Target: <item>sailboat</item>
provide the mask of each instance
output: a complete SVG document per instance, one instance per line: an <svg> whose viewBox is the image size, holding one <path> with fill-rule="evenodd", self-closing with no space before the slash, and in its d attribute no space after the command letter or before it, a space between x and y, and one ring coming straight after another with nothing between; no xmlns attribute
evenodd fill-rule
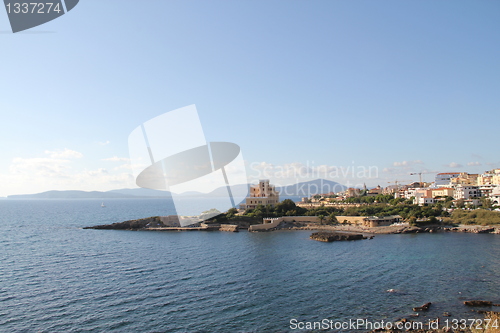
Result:
<svg viewBox="0 0 500 333"><path fill-rule="evenodd" d="M101 208L102 206L103 208L107 206L104 205L104 202L102 202L101 204Z"/></svg>

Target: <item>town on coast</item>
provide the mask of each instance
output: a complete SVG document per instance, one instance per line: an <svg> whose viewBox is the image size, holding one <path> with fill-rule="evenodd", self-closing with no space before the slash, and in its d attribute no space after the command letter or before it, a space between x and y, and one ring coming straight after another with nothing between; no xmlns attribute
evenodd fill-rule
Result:
<svg viewBox="0 0 500 333"><path fill-rule="evenodd" d="M338 192L330 191L303 197L299 203L288 199L280 201L280 192L267 180L260 180L258 184L250 186L249 196L236 208L231 208L227 212L207 211L198 216L158 216L91 227L89 229L112 229L170 231L232 231L247 230L253 232L284 230L318 230L377 234L382 233L458 232L485 233L500 233L500 169L493 169L480 174L470 174L466 172L454 172L438 173L433 182L425 182L421 180L406 184L395 181L391 186L368 188L343 188ZM189 219L188 227L184 222Z"/></svg>

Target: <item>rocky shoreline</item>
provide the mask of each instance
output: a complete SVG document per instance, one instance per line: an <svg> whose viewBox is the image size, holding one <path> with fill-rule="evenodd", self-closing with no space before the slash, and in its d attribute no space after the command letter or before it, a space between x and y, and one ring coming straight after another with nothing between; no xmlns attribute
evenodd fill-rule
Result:
<svg viewBox="0 0 500 333"><path fill-rule="evenodd" d="M345 225L341 224L335 225L319 225L314 223L296 222L283 222L274 228L258 231L262 232L296 230L304 230L334 232L343 232L363 234L396 234L453 232L472 233L480 234L481 233L500 234L500 226L475 226L471 225L451 226L445 226L439 225L422 227L403 225L391 226L369 227L354 225ZM203 224L199 227L171 227L164 224L159 216L131 220L109 224L86 227L83 229L119 230L146 231L226 231L235 232L249 227L248 222L231 221L231 223L225 224Z"/></svg>
<svg viewBox="0 0 500 333"><path fill-rule="evenodd" d="M411 327L417 327L416 323L424 323L417 319L420 313L425 313L431 308L432 304L431 302L412 308L414 314L396 321L391 325L398 328L392 328L376 329L366 332L369 333L381 332L390 333L400 333L404 332L423 333L448 333L452 332L459 333L465 333L480 332L487 333L500 332L500 312L496 311L500 305L490 301L478 300L463 301L463 306L471 308L473 312L484 315L485 319L489 319L491 324L497 327L487 327L477 328L486 322L483 318L473 322L469 319L466 325L456 319L446 319L451 316L450 312L445 312L440 316L431 320L427 319L423 328L416 329ZM472 330L468 327L472 322L474 330ZM455 322L459 324L454 325Z"/></svg>
<svg viewBox="0 0 500 333"><path fill-rule="evenodd" d="M333 232L326 232L322 231L324 232L318 232L314 233L310 236L310 240L311 239L324 242L343 241L347 241L358 240L367 239L367 237L366 237L361 234L345 233Z"/></svg>

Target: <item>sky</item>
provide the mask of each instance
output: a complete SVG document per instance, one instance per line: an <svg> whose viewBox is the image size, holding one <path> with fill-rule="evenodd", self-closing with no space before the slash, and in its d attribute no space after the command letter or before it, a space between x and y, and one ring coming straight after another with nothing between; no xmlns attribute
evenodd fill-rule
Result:
<svg viewBox="0 0 500 333"><path fill-rule="evenodd" d="M498 128L500 117L500 1L359 1L310 0L166 1L82 0L73 10L57 19L26 31L13 34L5 11L0 10L0 196L34 193L50 190L106 190L137 187L130 163L128 137L135 128L157 116L190 105L196 105L206 142L232 142L240 146L250 183L264 177L281 186L320 177L348 185L387 186L393 181L408 182L418 180L420 171L424 181L432 181L436 173L461 171L479 173L500 167Z"/></svg>

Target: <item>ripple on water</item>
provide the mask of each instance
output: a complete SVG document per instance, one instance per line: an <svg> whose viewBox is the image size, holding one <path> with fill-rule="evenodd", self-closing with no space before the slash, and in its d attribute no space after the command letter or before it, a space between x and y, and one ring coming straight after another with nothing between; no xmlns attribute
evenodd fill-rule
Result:
<svg viewBox="0 0 500 333"><path fill-rule="evenodd" d="M1 255L0 324L7 331L27 331L56 332L68 331L145 332L238 332L287 331L290 318L305 320L367 318L374 319L404 317L411 313L411 308L429 301L434 302L427 316L439 315L446 310L457 316L467 314L453 310L466 298L484 298L500 303L500 282L497 277L500 272L500 236L459 234L435 235L378 235L371 241L327 243L314 242L308 239L310 232L241 233L176 233L85 230L79 228L92 224L107 223L160 213L163 202L154 200L137 203L125 200L110 201L106 206L121 205L114 213L103 212L99 202L55 201L33 202L26 206L23 202L0 203L4 214L1 218L2 238L0 243L5 250ZM13 224L22 215L23 228ZM397 293L387 293L387 289L397 289Z"/></svg>

